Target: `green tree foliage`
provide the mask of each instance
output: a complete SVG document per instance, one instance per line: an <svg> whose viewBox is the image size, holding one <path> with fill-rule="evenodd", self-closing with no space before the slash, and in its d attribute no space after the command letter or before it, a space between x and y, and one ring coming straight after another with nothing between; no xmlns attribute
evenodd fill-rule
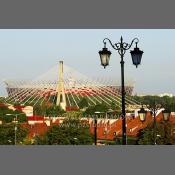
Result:
<svg viewBox="0 0 175 175"><path fill-rule="evenodd" d="M171 123L167 121L160 121L160 122L156 124L156 129L154 129L153 124L148 125L145 129L141 130L140 131L138 135L138 144L145 145L154 145L155 143L154 136L155 134L156 140L156 144L161 145L175 144L175 136L174 136L172 131L173 127L172 123Z"/></svg>
<svg viewBox="0 0 175 175"><path fill-rule="evenodd" d="M98 111L99 112L107 112L109 109L110 108L103 103L100 104L96 104L98 105L88 107L85 112L87 114L93 115L94 113Z"/></svg>
<svg viewBox="0 0 175 175"><path fill-rule="evenodd" d="M52 105L51 106L46 108L46 116L58 117L56 116L63 114L64 112L61 108L60 106Z"/></svg>
<svg viewBox="0 0 175 175"><path fill-rule="evenodd" d="M90 133L89 126L86 124L83 125L78 119L67 119L60 125L56 125L52 127L43 135L35 138L35 140L36 144L40 144L41 145L45 144L50 145L90 145L94 142Z"/></svg>
<svg viewBox="0 0 175 175"><path fill-rule="evenodd" d="M115 111L121 112L121 107L120 107L115 103L117 102L112 101L110 106L110 110L111 109Z"/></svg>
<svg viewBox="0 0 175 175"><path fill-rule="evenodd" d="M14 145L15 143L15 124L4 124L0 125L0 145ZM22 144L24 139L25 138L26 138L28 130L24 128L19 125L17 125L16 138L17 144Z"/></svg>
<svg viewBox="0 0 175 175"><path fill-rule="evenodd" d="M80 111L69 111L65 112L62 116L70 119L78 119L82 117L82 112Z"/></svg>
<svg viewBox="0 0 175 175"><path fill-rule="evenodd" d="M154 106L154 103L159 104L163 107L170 111L175 111L175 97L173 96L174 97L165 96L161 97L157 96L152 96L148 95L146 96L133 96L132 98L141 103L144 104L152 106Z"/></svg>
<svg viewBox="0 0 175 175"><path fill-rule="evenodd" d="M5 106L1 106L0 109L0 120L4 123L9 123L13 121L14 121L15 117L16 119L16 115L17 113L17 117L18 123L22 123L27 121L27 119L25 114L21 114L22 112L18 110L12 111L14 110L9 109ZM7 115L7 114L11 114L12 115Z"/></svg>
<svg viewBox="0 0 175 175"><path fill-rule="evenodd" d="M47 103L43 103L42 105L35 106L34 109L34 114L37 115L45 116L56 117L63 114L64 112L64 110L60 109L62 108L58 106L51 104L53 105L48 105Z"/></svg>
<svg viewBox="0 0 175 175"><path fill-rule="evenodd" d="M80 109L87 108L89 106L88 103L87 99L86 98L82 98L78 104L78 107L79 105Z"/></svg>

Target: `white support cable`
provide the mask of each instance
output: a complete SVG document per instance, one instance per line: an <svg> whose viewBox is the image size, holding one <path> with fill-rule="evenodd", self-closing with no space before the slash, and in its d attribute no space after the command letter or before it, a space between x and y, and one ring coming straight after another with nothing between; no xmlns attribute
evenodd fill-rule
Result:
<svg viewBox="0 0 175 175"><path fill-rule="evenodd" d="M41 91L37 93L36 94L34 98L28 103L30 104L34 104L38 102L39 100L43 98L44 100L45 98L45 94L48 92L47 89L43 88L42 90L41 88Z"/></svg>
<svg viewBox="0 0 175 175"><path fill-rule="evenodd" d="M74 93L76 97L78 98L78 101L80 101L80 99L79 95L76 94L78 93ZM74 92L75 92L75 91L77 88L77 81L75 81L75 88Z"/></svg>
<svg viewBox="0 0 175 175"><path fill-rule="evenodd" d="M33 88L33 90L32 88L29 94L28 92L28 95L21 101L25 104L29 102L29 105L30 103L33 97L34 99L36 95L37 94L42 90L40 89Z"/></svg>
<svg viewBox="0 0 175 175"><path fill-rule="evenodd" d="M117 101L115 102L120 103L116 105L119 106L121 105L118 105L122 103L119 101L110 94L108 90L104 90L105 88L102 90L106 92L107 93L103 94L104 92L101 93L104 95L101 95L105 97L105 96L109 97L107 98L110 99L110 102ZM109 95L108 96L108 94L109 94Z"/></svg>
<svg viewBox="0 0 175 175"><path fill-rule="evenodd" d="M45 99L44 94L46 94L48 91L47 87L45 85L44 86L42 82L41 86L43 89L42 88L43 91L35 97L35 100L38 96L39 98L38 99L33 106L35 106L38 102L39 100L43 98L42 103L41 101L41 105ZM34 99L30 102L31 103L32 103Z"/></svg>
<svg viewBox="0 0 175 175"><path fill-rule="evenodd" d="M55 88L53 98L54 96L53 100L53 104L55 104L56 96L57 98L56 85L57 84L54 80L53 84L54 88Z"/></svg>
<svg viewBox="0 0 175 175"><path fill-rule="evenodd" d="M109 103L104 100L104 99L99 96L95 97L97 98L98 97L99 98L103 101L109 105L111 105ZM90 82L90 86L88 84L88 89L91 85L91 89L92 87L92 83L94 82ZM98 94L99 94L98 90L96 90L98 88L93 89L97 91L95 92ZM94 85L94 84L93 83L93 85ZM100 101L100 103L101 103L101 102Z"/></svg>
<svg viewBox="0 0 175 175"><path fill-rule="evenodd" d="M86 97L88 99L88 103L89 105L103 102L109 105L109 102L115 101L119 104L121 104L121 96L117 91L117 85L115 89L111 83L114 83L110 79L110 83L109 84L109 79L101 84L101 80L97 82L78 72L74 69L73 69L68 66L64 65L64 70L65 84L68 88L67 87L68 94L66 94L68 101L70 101L70 106L72 105L71 103L74 103L78 107L78 103L81 99L82 98ZM53 87L55 87L53 83L49 83L51 78L55 81L57 78L58 73L57 72L57 66L55 66L39 77L36 78L32 83L20 82L20 86L18 82L10 82L9 85L7 83L7 89L9 90L10 98L9 97L6 99L8 102L8 98L13 100L24 101L25 101L26 104L26 99L27 97L27 102L31 99L30 103L36 100L37 98L36 105L40 100L43 97L42 102L45 100L49 102L53 100L54 103L56 96L56 91L54 93ZM126 95L126 104L132 104L137 105L137 104L136 100L133 100ZM73 80L73 84L74 82L76 84L72 87L70 83L69 85L68 73L70 75L69 77L74 79ZM44 82L33 88L34 82L37 82L43 80ZM42 95L43 91L48 91L45 93L49 93L47 100ZM42 85L46 85L47 89L48 90L43 90L42 86ZM70 89L71 87L75 89L72 90ZM55 94L53 96L50 93ZM38 100L38 96L40 97ZM71 100L68 98L72 98Z"/></svg>
<svg viewBox="0 0 175 175"><path fill-rule="evenodd" d="M82 88L82 84L83 84L79 78L77 81L79 85L81 85L80 87ZM88 95L87 98L95 105L96 105L96 101L95 103ZM84 94L83 96L81 90L79 93L82 98L84 98ZM77 87L79 90L79 86ZM82 80L85 81L85 80L86 79Z"/></svg>
<svg viewBox="0 0 175 175"><path fill-rule="evenodd" d="M105 90L106 88L107 87L103 88L103 91L104 91L108 92L105 94L106 95L114 100L118 102L115 98L112 98L111 94L109 95L106 94L109 93L109 91ZM99 90L102 91L101 89L104 85L102 84L98 85L95 86L98 87ZM110 100L111 102L113 101L111 100ZM104 93L105 92L103 92L103 93ZM118 104L118 106L119 106L119 105ZM103 96L104 96L104 95L103 95Z"/></svg>
<svg viewBox="0 0 175 175"><path fill-rule="evenodd" d="M67 106L71 106L71 102L69 98L69 95L67 94L65 94L67 97L69 105Z"/></svg>
<svg viewBox="0 0 175 175"><path fill-rule="evenodd" d="M49 87L45 86L45 82L44 80L41 84L41 87L44 83L44 89L42 94L39 94L39 99L38 99L39 101L42 97L43 99L40 104L41 106L45 100L45 96L44 96L47 92L48 94L48 88ZM48 84L46 81L46 86ZM48 101L47 99L47 101L46 104ZM50 85L49 84L49 86L50 86Z"/></svg>
<svg viewBox="0 0 175 175"><path fill-rule="evenodd" d="M65 86L68 84L67 88L68 87L68 89L70 89L70 86L68 81L68 78L67 77L69 77L69 75L68 74L65 74L65 76L66 78L64 79L66 84ZM80 100L79 96L77 95L77 93L74 93L74 95L78 98L78 103ZM75 81L74 88L77 89L77 81ZM79 106L76 106L79 107ZM74 91L75 92L75 90ZM69 91L69 92L71 92ZM78 104L77 105L78 105Z"/></svg>
<svg viewBox="0 0 175 175"><path fill-rule="evenodd" d="M40 105L42 105L43 101L44 103L45 98L44 97Z"/></svg>
<svg viewBox="0 0 175 175"><path fill-rule="evenodd" d="M75 99L70 90L70 87L68 83L68 90L72 97L74 102L75 102L75 104L79 109L79 107ZM68 81L64 79L64 82L66 82Z"/></svg>
<svg viewBox="0 0 175 175"><path fill-rule="evenodd" d="M34 87L34 88L29 87L31 88L23 88L25 89L23 93L21 94L22 100L20 102L26 101L24 100L27 99L29 96L29 99L33 97L36 93L36 92L40 90Z"/></svg>
<svg viewBox="0 0 175 175"><path fill-rule="evenodd" d="M50 80L49 86L51 87L49 91L51 93L55 93L54 98L52 103L54 104L54 103L56 96L56 83L51 81ZM47 101L46 103L50 102L51 100L52 95L50 93L50 96Z"/></svg>
<svg viewBox="0 0 175 175"><path fill-rule="evenodd" d="M28 93L28 91L32 89L28 88L30 87L30 81L26 86L26 81L24 85L23 83L20 87L21 92L19 91L16 95L17 97L22 96L26 93ZM27 85L27 89L26 87ZM19 92L20 92L20 93L19 94Z"/></svg>
<svg viewBox="0 0 175 175"><path fill-rule="evenodd" d="M105 88L103 89L103 91L101 89L100 87L98 91L101 91L101 95L104 97L109 100L108 101L113 102L113 101L116 101L117 103L120 103L120 102L118 102L116 99L111 96L111 94L109 94L109 92L107 90L104 90ZM106 93L103 92L105 91ZM109 94L109 95L108 94Z"/></svg>
<svg viewBox="0 0 175 175"><path fill-rule="evenodd" d="M33 90L35 92L37 91L35 89L27 88L29 89L25 89L25 91L22 95L21 98L23 99L19 100L22 104L24 100L25 102L25 99L29 98L32 94Z"/></svg>
<svg viewBox="0 0 175 175"><path fill-rule="evenodd" d="M42 88L41 88L43 84L42 83L40 88L38 87L38 83L41 83L39 82L34 81L32 85L33 89L31 87L32 90L29 95L29 99L28 96L23 100L23 102L26 98L27 99L24 103L25 105L28 101L29 103L29 100L31 100L33 96L34 98L38 95L36 94L41 94L42 90Z"/></svg>
<svg viewBox="0 0 175 175"><path fill-rule="evenodd" d="M78 100L81 101L81 99L85 98L85 96L83 96L81 90L78 93L76 93L76 96L77 96ZM91 99L89 97L87 97L89 100L88 101L90 100L93 104L97 104ZM88 102L88 105L91 106L91 104ZM75 88L78 89L78 87ZM81 96L79 97L79 96ZM77 82L77 81L76 81ZM78 94L78 95L77 94ZM81 98L80 98L81 97Z"/></svg>
<svg viewBox="0 0 175 175"><path fill-rule="evenodd" d="M44 94L48 92L47 89L44 88L44 90L43 88L41 93L36 95L29 103L30 104L32 104L34 101L35 99L36 101L33 105L34 107L36 103L37 104L38 101L43 98L44 101L45 99Z"/></svg>
<svg viewBox="0 0 175 175"><path fill-rule="evenodd" d="M125 100L128 101L128 103L128 105L130 101L130 103L137 104L135 102L127 98L126 94L125 96ZM120 96L121 98L121 94L117 94Z"/></svg>
<svg viewBox="0 0 175 175"><path fill-rule="evenodd" d="M12 96L10 100L7 101L10 103L14 101L19 101L20 94L25 90L21 88L18 88L18 92Z"/></svg>
<svg viewBox="0 0 175 175"><path fill-rule="evenodd" d="M34 80L33 81L33 82L38 82L39 79L41 82L41 76L43 78L46 74L47 76L47 72L45 73L39 77L38 77ZM51 71L53 69L52 67ZM49 69L48 73L50 71ZM54 65L54 67L55 67L55 66ZM37 80L38 81L36 81L36 80ZM35 93L34 92L34 94L35 94Z"/></svg>
<svg viewBox="0 0 175 175"><path fill-rule="evenodd" d="M95 96L89 95L91 93L87 93L89 96L90 97L91 97L97 101L99 103L101 103L101 101L96 97L96 93L95 95ZM92 83L91 85L92 81L91 83L90 80L88 79L87 78L85 84L86 88L89 88L89 81L90 82L90 85L91 87ZM94 88L93 91L95 91L95 94L96 92Z"/></svg>
<svg viewBox="0 0 175 175"><path fill-rule="evenodd" d="M102 85L95 84L96 89L95 89L97 94L99 94L99 90L101 92L100 95L101 95L106 99L111 102L113 101L111 99L106 97L107 96L104 96L108 94L102 95L105 93L101 90L102 86Z"/></svg>
<svg viewBox="0 0 175 175"><path fill-rule="evenodd" d="M108 91L112 93L116 93L115 90L113 90L109 89ZM120 101L121 101L121 97L120 99L116 94L116 96L112 95L115 97L120 100L118 101L121 103ZM126 104L130 104L127 102L126 100Z"/></svg>
<svg viewBox="0 0 175 175"><path fill-rule="evenodd" d="M6 98L5 102L6 100L6 102L9 101L11 100L9 99L13 99L17 94L20 90L18 87L18 85L17 87L15 86L14 88L16 89L12 92L14 93L11 93L11 96ZM15 83L16 84L20 84L20 87L22 85L21 81L22 82L21 80L20 83L19 82L19 81ZM11 87L7 87L7 88L12 89Z"/></svg>
<svg viewBox="0 0 175 175"><path fill-rule="evenodd" d="M33 87L30 87L29 91L30 89L30 93L28 93L28 89L27 92L27 93L23 95L29 94L21 101L24 102L25 105L29 100L33 99L31 98L36 96L35 95L39 93L39 92L42 90L37 87L38 85L38 83L37 82L33 82L33 84L30 83L30 85ZM26 99L28 100L25 100Z"/></svg>
<svg viewBox="0 0 175 175"><path fill-rule="evenodd" d="M107 87L107 85L104 89L104 90L107 89L106 92L110 95L107 95L117 102L121 104L121 97L120 99L117 95L116 89L113 89L112 87L112 91L110 87ZM118 99L118 100L117 101L117 99Z"/></svg>
<svg viewBox="0 0 175 175"><path fill-rule="evenodd" d="M87 93L87 97L96 105L97 103L96 102L100 103L102 103L94 96L89 95L89 93ZM88 81L86 79L85 86L87 89L87 85ZM94 99L95 99L96 103L95 101L94 103ZM92 97L93 99L93 100L91 99ZM90 97L91 97L91 98L90 99Z"/></svg>
<svg viewBox="0 0 175 175"><path fill-rule="evenodd" d="M41 103L39 104L42 104L45 99L45 97L43 96L45 93L45 92L43 94L37 95L35 98L35 99L33 99L30 103L32 103L34 100L37 99L36 102L32 105L35 106L41 99ZM37 98L38 96L39 97L38 100ZM43 89L44 92L45 91L44 89ZM43 99L42 100L42 98L43 98Z"/></svg>
<svg viewBox="0 0 175 175"><path fill-rule="evenodd" d="M49 84L51 88L50 88L49 92L52 93L53 93L54 90L56 92L56 88L57 87L55 87L53 82L50 82ZM50 102L51 100L51 95L49 95L49 97L46 103ZM54 104L54 101L53 102ZM55 89L54 89L54 88L55 88Z"/></svg>

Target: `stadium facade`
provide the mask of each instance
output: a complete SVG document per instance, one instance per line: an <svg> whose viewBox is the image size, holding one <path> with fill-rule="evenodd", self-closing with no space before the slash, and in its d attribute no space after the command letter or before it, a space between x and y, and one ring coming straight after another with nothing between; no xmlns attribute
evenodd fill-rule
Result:
<svg viewBox="0 0 175 175"><path fill-rule="evenodd" d="M56 103L54 104L59 105L64 109L73 107L75 108L79 108L79 103L83 97L87 99L89 105L95 105L99 103L104 103L107 105L111 105L112 102L114 102L120 106L121 106L121 86L117 85L116 81L112 79L108 78L104 79L97 78L95 79L91 79L78 72L67 66L63 67L63 63L61 60L59 63L59 70L57 65L57 67L38 77L33 80L23 81L12 81L6 80L4 81L8 95L7 101L11 102L18 102L22 104L26 104L35 105L41 104L45 102L52 103ZM126 104L128 103L137 104L128 98L133 94L133 84L129 84L126 82L125 90L126 92Z"/></svg>

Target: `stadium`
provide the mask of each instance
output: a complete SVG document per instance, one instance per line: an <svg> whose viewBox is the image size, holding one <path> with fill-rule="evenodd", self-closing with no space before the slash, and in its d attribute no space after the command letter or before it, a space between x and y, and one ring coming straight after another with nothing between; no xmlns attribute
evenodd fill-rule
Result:
<svg viewBox="0 0 175 175"><path fill-rule="evenodd" d="M113 78L90 78L78 72L70 67L66 65L63 66L63 62L61 60L58 65L55 66L45 73L36 78L32 80L27 80L23 81L19 80L18 81L12 80L6 80L4 81L8 95L5 102L12 103L17 103L25 105L30 105L34 106L36 105L40 105L44 103L52 103L61 106L65 110L79 108L79 103L84 97L88 101L88 105L90 106L102 103L109 105L114 102L116 104L120 107L121 105L121 91L120 82L117 83ZM133 92L133 83L126 82L125 90L126 94L126 105L136 105L139 103L129 98Z"/></svg>

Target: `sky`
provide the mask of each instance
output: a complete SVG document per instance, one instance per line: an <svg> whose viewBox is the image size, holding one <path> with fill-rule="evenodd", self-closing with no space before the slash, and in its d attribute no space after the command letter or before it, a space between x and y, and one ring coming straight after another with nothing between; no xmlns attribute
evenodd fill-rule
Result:
<svg viewBox="0 0 175 175"><path fill-rule="evenodd" d="M114 43L119 42L121 36L123 36L124 42L130 43L134 37L139 37L139 42L138 47L144 51L142 58L141 65L139 65L137 69L132 63L129 49L126 53L124 58L125 62L125 79L130 80L134 82L134 93L147 95L152 94L170 93L175 95L175 84L174 80L175 74L175 29L94 29L19 29L0 29L0 95L6 95L5 87L3 81L6 79L12 79L19 80L32 79L44 73L54 66L60 61L64 61L65 64L90 77L98 76L103 77L112 77L119 81L121 76L120 58L119 54L107 42L107 47L112 53L109 66L105 69L101 66L98 51L103 48L103 39L107 37ZM134 47L134 44L131 49L131 51Z"/></svg>

